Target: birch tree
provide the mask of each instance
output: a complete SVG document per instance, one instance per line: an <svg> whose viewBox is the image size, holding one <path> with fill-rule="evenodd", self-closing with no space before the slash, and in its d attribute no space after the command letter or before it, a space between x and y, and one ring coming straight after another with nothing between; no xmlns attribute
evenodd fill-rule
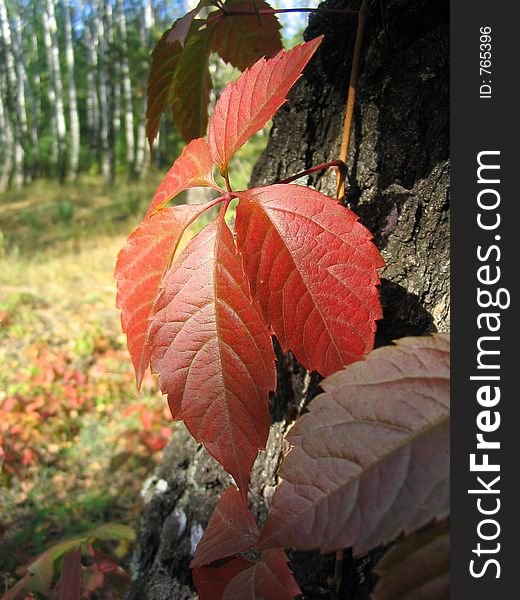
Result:
<svg viewBox="0 0 520 600"><path fill-rule="evenodd" d="M98 157L100 128L100 113L97 82L98 64L98 51L99 37L96 27L97 21L93 19L84 23L84 40L88 59L87 80L87 96L86 100L87 108L87 125L90 132L90 145L92 150L94 150L96 158Z"/></svg>
<svg viewBox="0 0 520 600"><path fill-rule="evenodd" d="M142 80L142 89L141 106L139 114L137 141L135 165L136 165L136 170L139 175L143 173L147 156L147 147L145 123L146 105L146 75ZM149 50L151 39L151 33L154 26L154 16L152 0L144 0L144 9L141 17L139 20L140 32L140 41L143 48ZM148 66L148 61L144 61L143 70L146 74Z"/></svg>
<svg viewBox="0 0 520 600"><path fill-rule="evenodd" d="M75 83L73 33L72 35L71 15L73 8L68 2L63 5L65 32L66 54L66 58L68 82L68 93L70 133L70 150L69 177L74 180L78 174L80 144L80 127L77 102L76 86Z"/></svg>
<svg viewBox="0 0 520 600"><path fill-rule="evenodd" d="M58 119L57 110L57 98L54 73L53 52L53 37L51 29L51 25L49 15L47 9L48 0L45 0L45 5L41 7L43 35L43 37L48 76L48 83L47 96L50 112L51 140L51 161L53 165L58 165L60 150L58 136L58 127L57 123Z"/></svg>
<svg viewBox="0 0 520 600"><path fill-rule="evenodd" d="M0 30L5 61L6 78L6 82L5 86L6 90L5 99L6 97L5 116L6 122L10 122L11 117L10 113L16 114L17 123L11 129L13 134L14 148L14 166L13 181L16 187L21 187L24 182L24 150L22 144L23 131L26 127L25 120L25 111L21 102L17 101L18 85L18 81L13 50L13 44L10 23L6 5L4 0L0 0Z"/></svg>
<svg viewBox="0 0 520 600"><path fill-rule="evenodd" d="M36 175L39 164L39 157L38 108L31 87L28 75L28 61L24 50L22 32L23 25L19 12L13 11L13 48L16 59L17 74L18 80L18 100L20 103L20 110L23 115L23 123L21 126L22 133L24 137L30 140L31 168L31 172L26 168L25 178L28 179ZM35 80L39 85L39 73L35 76ZM32 45L34 51L35 40Z"/></svg>
<svg viewBox="0 0 520 600"><path fill-rule="evenodd" d="M109 94L108 90L109 86L109 81L107 69L108 51L108 46L105 28L106 15L104 10L107 5L103 0L98 0L95 6L96 9L94 17L95 29L97 33L99 42L98 48L99 80L100 122L100 139L101 161L101 169L103 177L108 181L111 177L111 170L112 162L110 154L111 146L109 137L110 125Z"/></svg>
<svg viewBox="0 0 520 600"><path fill-rule="evenodd" d="M128 47L128 38L126 18L124 7L123 0L117 0L116 5L116 13L118 26L122 48L121 55L121 73L125 129L126 145L126 159L129 172L132 177L135 172L135 146L134 123L132 96L132 88L127 51Z"/></svg>
<svg viewBox="0 0 520 600"><path fill-rule="evenodd" d="M56 22L54 0L47 0L46 3L48 23L51 40L50 51L50 60L52 68L52 75L56 98L56 119L59 155L58 163L60 180L64 179L66 172L66 127L63 92L63 85L60 65L59 46L57 34L57 26Z"/></svg>
<svg viewBox="0 0 520 600"><path fill-rule="evenodd" d="M0 73L0 136L2 151L2 170L0 174L0 192L4 192L8 187L12 172L13 164L13 137L12 124L6 107L4 101L5 86L2 73Z"/></svg>

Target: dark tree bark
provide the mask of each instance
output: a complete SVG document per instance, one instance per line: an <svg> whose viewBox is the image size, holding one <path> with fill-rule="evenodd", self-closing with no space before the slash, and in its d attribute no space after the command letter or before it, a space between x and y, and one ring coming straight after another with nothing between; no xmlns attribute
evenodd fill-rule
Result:
<svg viewBox="0 0 520 600"><path fill-rule="evenodd" d="M347 202L373 234L388 266L382 271L381 294L385 318L378 326L378 346L405 335L420 335L449 329L449 5L448 0L389 0L372 4L367 24L350 151ZM179 425L164 456L142 518L140 544L136 559L137 574L129 598L146 600L185 599L197 597L191 586L189 563L193 547L204 528L216 502L230 479ZM322 33L326 36L318 53L275 118L268 146L255 168L252 183L256 185L273 182L311 166L337 158L357 20L351 16L315 14L306 32L307 40ZM290 355L279 356L279 387L271 405L274 424L266 453L261 454L253 471L249 499L260 521L265 517L270 498L277 483L276 472L284 446L284 431L319 390L319 377L307 374ZM334 569L334 558L313 553L290 553L291 565L307 600L332 597L328 583ZM376 552L358 561L345 554L342 599L357 600L368 598L375 581L369 570L380 553ZM333 196L336 190L333 172L309 178L309 184ZM344 2L330 0L325 6L345 6Z"/></svg>

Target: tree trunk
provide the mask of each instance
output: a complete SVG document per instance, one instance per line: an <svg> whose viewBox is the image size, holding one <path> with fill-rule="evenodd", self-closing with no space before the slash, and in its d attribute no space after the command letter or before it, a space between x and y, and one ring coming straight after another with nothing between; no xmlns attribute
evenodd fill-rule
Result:
<svg viewBox="0 0 520 600"><path fill-rule="evenodd" d="M5 87L2 75L0 72L0 136L2 151L1 155L2 161L2 169L0 173L0 192L6 191L9 185L13 167L13 137L12 124L6 107L5 98Z"/></svg>
<svg viewBox="0 0 520 600"><path fill-rule="evenodd" d="M78 173L80 145L80 126L77 102L76 86L74 75L74 67L75 63L74 56L74 45L71 20L72 16L73 7L67 3L63 5L65 31L66 53L68 84L69 113L70 129L70 151L69 176L73 181Z"/></svg>
<svg viewBox="0 0 520 600"><path fill-rule="evenodd" d="M99 91L100 113L100 140L101 162L101 170L105 180L109 181L113 175L111 171L112 165L110 135L110 122L111 114L109 99L109 80L107 68L108 54L108 42L107 38L105 10L106 6L104 2L98 1L95 7L95 29L97 33L99 42L98 60L99 70Z"/></svg>
<svg viewBox="0 0 520 600"><path fill-rule="evenodd" d="M126 20L123 1L117 0L116 7L116 13L121 45L120 54L121 54L120 63L122 82L123 105L124 115L126 146L126 157L128 173L133 177L135 173L134 165L135 155L134 120L132 100L132 87L129 70L129 63L127 54L128 50L128 42Z"/></svg>
<svg viewBox="0 0 520 600"><path fill-rule="evenodd" d="M109 141L110 149L109 153L110 159L110 180L114 180L117 161L117 140L119 136L121 125L121 96L120 73L120 63L119 58L115 51L114 24L113 8L111 2L105 2L105 34L107 42L107 55L105 63L107 71L107 88L109 96Z"/></svg>
<svg viewBox="0 0 520 600"><path fill-rule="evenodd" d="M30 159L26 161L24 177L27 181L35 176L38 170L40 159L38 126L39 108L36 98L39 88L39 75L37 67L34 77L34 93L31 87L27 72L28 66L32 57L27 58L26 54L24 51L22 31L23 31L22 20L18 12L13 15L13 47L16 58L18 81L18 95L24 115L24 135L30 142ZM37 45L36 36L31 36L32 40L31 45L31 51L37 63Z"/></svg>
<svg viewBox="0 0 520 600"><path fill-rule="evenodd" d="M140 97L140 109L138 119L135 167L136 172L140 177L144 172L149 154L146 137L146 122L145 118L147 101L146 95L147 73L149 66L149 62L146 58L142 64L144 75L141 82ZM144 12L139 20L139 25L140 41L143 48L150 50L151 38L151 34L154 23L154 17L151 0L145 0Z"/></svg>
<svg viewBox="0 0 520 600"><path fill-rule="evenodd" d="M449 311L449 7L448 0L388 0L383 4L373 2L367 23L349 159L347 202L371 231L385 259L381 289L384 317L378 327L377 345L399 337L448 330ZM217 500L230 479L207 453L193 441L182 425L177 425L154 480L147 483L148 499L142 518L136 573L129 600L195 599L189 571L190 558ZM320 49L274 120L267 149L254 169L253 185L267 184L309 167L338 157L343 116L356 28L356 17L318 14L311 18L305 39L326 34ZM319 390L319 377L307 373L290 355L278 355L278 389L270 407L274 423L265 454L261 453L252 474L249 501L260 522L265 518L268 503L277 483L276 472L284 447L283 434L302 408ZM333 598L328 583L334 571L334 557L312 552L289 552L291 565L306 600ZM346 600L368 599L375 579L370 570L379 552L355 561L347 551L344 563L343 586L340 597ZM331 171L308 179L311 185L329 194L335 194L335 177ZM330 0L324 6L345 7L345 2Z"/></svg>
<svg viewBox="0 0 520 600"><path fill-rule="evenodd" d="M6 5L4 0L0 0L0 33L3 44L3 53L5 57L6 85L5 84L6 96L5 111L7 118L11 123L11 130L13 135L14 153L14 166L13 179L14 185L19 188L24 184L25 154L22 142L26 130L25 95L19 99L19 87L18 72L16 68L16 62L13 50L13 42L10 23ZM16 121L11 117L16 114Z"/></svg>
<svg viewBox="0 0 520 600"><path fill-rule="evenodd" d="M85 22L84 34L85 36L85 44L87 51L89 68L87 74L87 121L90 137L90 147L97 157L99 153L100 127L100 115L97 80L98 68L98 57L97 50L99 42L99 36L96 27L96 21L92 20L91 22Z"/></svg>
<svg viewBox="0 0 520 600"><path fill-rule="evenodd" d="M58 142L58 169L60 180L63 181L66 175L67 163L66 126L64 104L63 85L60 62L59 42L56 21L54 0L47 0L46 6L47 10L48 27L51 42L50 47L50 63L52 76L52 80L55 92L56 122L56 130Z"/></svg>

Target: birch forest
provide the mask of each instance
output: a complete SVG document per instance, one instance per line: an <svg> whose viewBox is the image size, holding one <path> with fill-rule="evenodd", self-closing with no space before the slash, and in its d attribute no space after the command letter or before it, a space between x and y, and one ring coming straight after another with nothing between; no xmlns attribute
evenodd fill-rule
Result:
<svg viewBox="0 0 520 600"><path fill-rule="evenodd" d="M86 2L75 0L0 0L0 191L22 187L37 178L58 178L62 181L73 180L81 173L101 174L109 182L116 174L125 173L132 179L143 176L150 159L145 132L146 86L150 50L164 29L177 17L190 8L190 0L93 0ZM160 167L165 160L164 149L168 146L170 163L173 149L180 141L170 118L162 123L153 161Z"/></svg>

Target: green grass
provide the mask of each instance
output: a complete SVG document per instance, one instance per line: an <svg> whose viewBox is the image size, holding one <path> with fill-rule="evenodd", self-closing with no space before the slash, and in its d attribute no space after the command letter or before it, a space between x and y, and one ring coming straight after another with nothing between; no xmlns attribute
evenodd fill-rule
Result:
<svg viewBox="0 0 520 600"><path fill-rule="evenodd" d="M36 181L28 188L21 190L12 190L0 197L0 239L4 254L31 256L35 253L42 252L54 254L77 250L83 243L98 237L115 235L127 232L144 213L160 180L160 174L152 173L139 182L129 182L125 177L108 186L98 178L84 176L76 182L62 185L52 181Z"/></svg>

